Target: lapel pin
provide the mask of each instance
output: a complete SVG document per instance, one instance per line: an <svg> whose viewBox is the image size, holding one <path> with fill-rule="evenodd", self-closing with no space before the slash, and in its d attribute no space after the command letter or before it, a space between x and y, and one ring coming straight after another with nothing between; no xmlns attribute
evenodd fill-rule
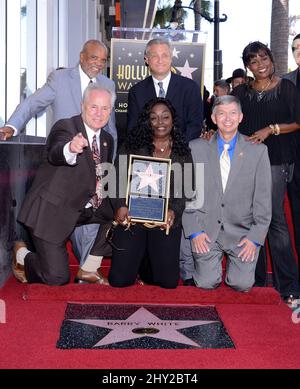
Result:
<svg viewBox="0 0 300 389"><path fill-rule="evenodd" d="M103 142L103 146L106 147L107 147L107 142Z"/></svg>

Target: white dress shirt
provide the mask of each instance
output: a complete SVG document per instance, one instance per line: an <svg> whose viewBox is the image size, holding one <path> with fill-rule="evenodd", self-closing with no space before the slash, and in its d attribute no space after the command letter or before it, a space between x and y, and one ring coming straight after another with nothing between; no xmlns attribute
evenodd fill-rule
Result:
<svg viewBox="0 0 300 389"><path fill-rule="evenodd" d="M160 86L159 88L158 82L162 82L163 84L163 88L165 92L165 97L167 94L167 92L170 81L171 76L171 72L169 72L169 73L163 80L159 80L152 76L156 93L157 98L159 96L159 92Z"/></svg>

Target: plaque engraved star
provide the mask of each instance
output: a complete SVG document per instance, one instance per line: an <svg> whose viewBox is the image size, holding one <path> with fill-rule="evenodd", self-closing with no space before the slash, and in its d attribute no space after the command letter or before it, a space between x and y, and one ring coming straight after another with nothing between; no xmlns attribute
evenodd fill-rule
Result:
<svg viewBox="0 0 300 389"><path fill-rule="evenodd" d="M69 319L72 321L88 325L110 329L111 331L94 345L94 347L104 346L147 336L147 337L160 339L187 345L200 348L200 345L191 339L179 332L178 330L218 322L214 320L163 320L150 312L142 306L125 320L114 320L108 319L104 320L96 319Z"/></svg>
<svg viewBox="0 0 300 389"><path fill-rule="evenodd" d="M147 168L144 172L136 171L134 171L134 174L138 175L141 179L138 189L139 190L143 189L145 187L149 186L156 192L158 192L157 181L164 175L154 173L153 168L151 163L150 162Z"/></svg>

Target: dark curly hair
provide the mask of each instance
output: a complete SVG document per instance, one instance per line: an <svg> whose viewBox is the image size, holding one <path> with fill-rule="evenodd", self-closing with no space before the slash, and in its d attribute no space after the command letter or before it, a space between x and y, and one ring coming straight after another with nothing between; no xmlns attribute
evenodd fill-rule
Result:
<svg viewBox="0 0 300 389"><path fill-rule="evenodd" d="M130 132L125 142L125 146L127 151L134 152L138 152L142 148L146 148L150 155L152 155L155 148L153 142L153 137L154 133L152 128L150 124L150 113L154 106L158 104L164 104L170 111L172 116L173 126L170 134L172 139L172 152L178 155L183 156L188 154L190 149L182 134L181 130L179 129L178 124L176 112L173 106L169 100L164 98L156 98L151 100L145 105L140 113L137 124Z"/></svg>
<svg viewBox="0 0 300 389"><path fill-rule="evenodd" d="M275 71L275 63L273 55L271 51L268 47L268 46L259 41L255 41L250 43L245 47L243 51L242 56L243 63L246 69L247 69L247 67L250 63L251 59L255 57L261 52L270 57L272 64L273 62L274 69L273 74Z"/></svg>

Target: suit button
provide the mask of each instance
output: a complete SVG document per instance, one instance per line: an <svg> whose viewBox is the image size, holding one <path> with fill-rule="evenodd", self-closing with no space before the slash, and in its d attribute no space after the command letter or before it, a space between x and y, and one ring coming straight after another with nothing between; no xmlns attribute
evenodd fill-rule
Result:
<svg viewBox="0 0 300 389"><path fill-rule="evenodd" d="M224 204L221 204L221 207L224 207Z"/></svg>
<svg viewBox="0 0 300 389"><path fill-rule="evenodd" d="M222 221L218 220L218 224L222 223L220 222Z"/></svg>

